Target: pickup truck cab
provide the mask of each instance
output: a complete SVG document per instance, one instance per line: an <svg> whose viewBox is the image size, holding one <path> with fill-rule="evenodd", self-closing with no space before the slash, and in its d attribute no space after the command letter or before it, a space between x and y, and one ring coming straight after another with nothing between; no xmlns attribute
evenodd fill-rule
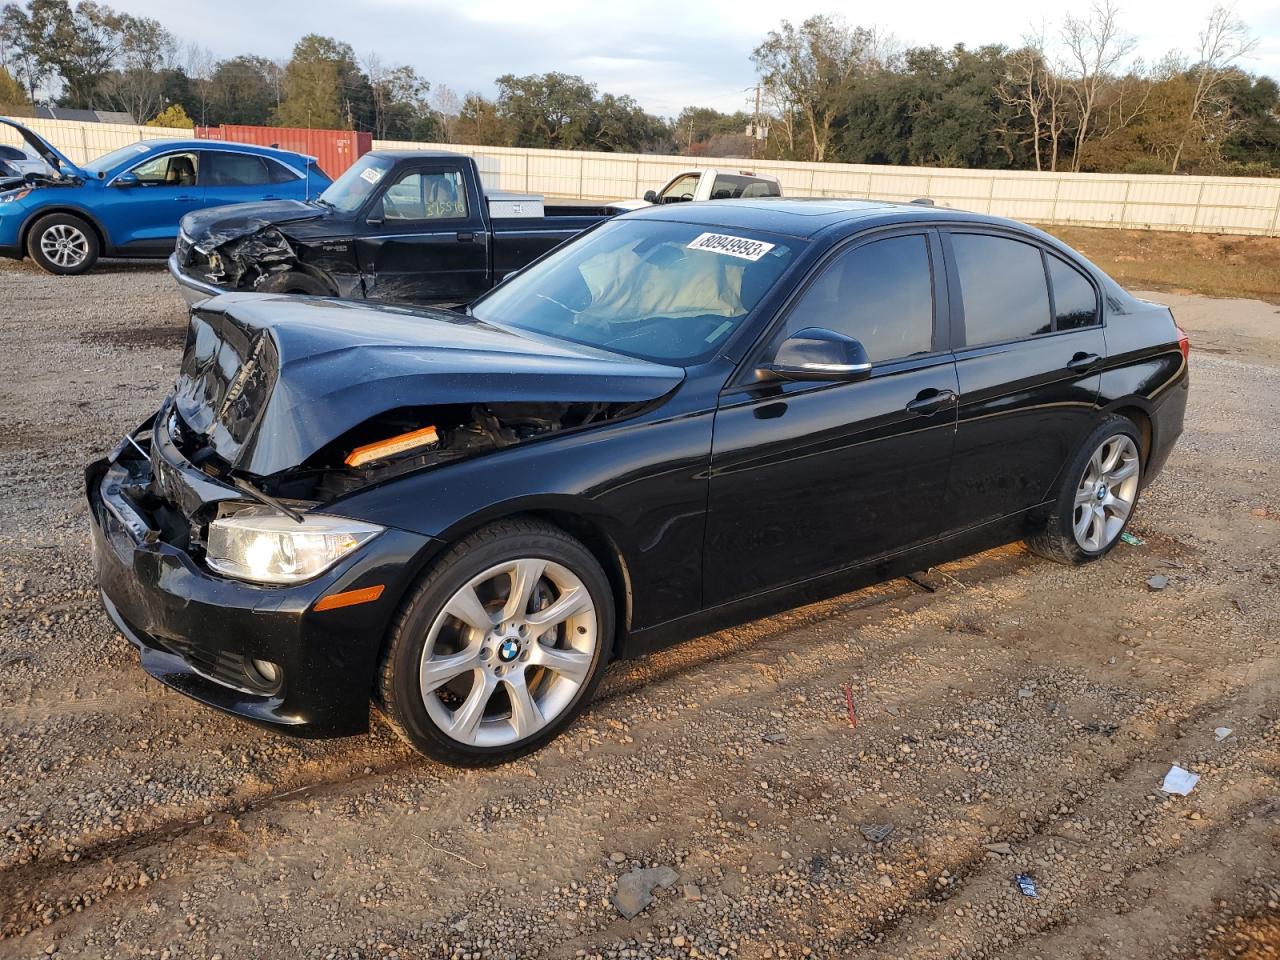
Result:
<svg viewBox="0 0 1280 960"><path fill-rule="evenodd" d="M741 199L782 196L780 181L775 177L744 170L710 168L701 170L683 171L672 178L658 191L648 190L640 200L617 201L613 206L628 211L651 205L710 200Z"/></svg>
<svg viewBox="0 0 1280 960"><path fill-rule="evenodd" d="M183 218L177 246L168 266L189 304L228 291L290 293L423 304L468 302L544 253L617 212L601 206L548 207L540 195L486 194L473 158L443 151L375 151L363 156L313 201L242 204L202 211Z"/></svg>

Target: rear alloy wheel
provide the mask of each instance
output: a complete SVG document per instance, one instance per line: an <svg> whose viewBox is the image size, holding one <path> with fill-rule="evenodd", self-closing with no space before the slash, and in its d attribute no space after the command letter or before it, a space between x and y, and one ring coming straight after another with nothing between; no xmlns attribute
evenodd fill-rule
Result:
<svg viewBox="0 0 1280 960"><path fill-rule="evenodd" d="M1073 531L1077 544L1085 551L1100 552L1116 540L1127 521L1137 498L1140 467L1139 451L1133 439L1124 434L1118 434L1103 441L1093 453L1077 486L1072 522Z"/></svg>
<svg viewBox="0 0 1280 960"><path fill-rule="evenodd" d="M1040 530L1028 538L1028 546L1036 553L1059 562L1080 564L1103 556L1116 544L1130 519L1140 493L1142 466L1141 443L1136 425L1128 418L1113 415L1104 420L1090 435L1063 474L1056 499Z"/></svg>
<svg viewBox="0 0 1280 960"><path fill-rule="evenodd" d="M380 696L384 712L404 739L425 754L450 763L475 766L504 762L543 745L567 726L586 703L601 674L612 637L613 604L607 578L589 551L558 529L530 521L507 521L482 530L453 548L430 573L400 615L384 658Z"/></svg>
<svg viewBox="0 0 1280 960"><path fill-rule="evenodd" d="M69 214L53 214L42 218L32 226L27 239L27 250L32 259L45 271L59 275L77 275L88 271L95 263L99 254L99 245L95 232L83 219Z"/></svg>

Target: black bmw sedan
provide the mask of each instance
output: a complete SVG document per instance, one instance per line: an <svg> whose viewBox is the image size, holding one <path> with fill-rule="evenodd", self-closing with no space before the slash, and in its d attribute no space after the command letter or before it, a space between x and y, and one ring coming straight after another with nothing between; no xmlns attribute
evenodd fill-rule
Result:
<svg viewBox="0 0 1280 960"><path fill-rule="evenodd" d="M325 300L229 293L194 308L176 387L157 413L86 470L97 570L106 609L154 677L204 703L280 730L316 737L365 731L372 701L410 744L429 756L465 766L503 762L547 743L584 708L610 659L1015 539L1025 539L1037 554L1071 565L1094 561L1112 549L1181 432L1188 391L1188 342L1165 307L1135 299L1082 257L1044 233L1010 221L931 207L851 201L750 200L649 208L607 222L521 271L461 312L399 309Z"/></svg>

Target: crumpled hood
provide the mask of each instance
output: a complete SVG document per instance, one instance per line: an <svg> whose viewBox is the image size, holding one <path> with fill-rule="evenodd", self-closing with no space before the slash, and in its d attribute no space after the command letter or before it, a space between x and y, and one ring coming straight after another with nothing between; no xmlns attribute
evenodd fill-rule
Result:
<svg viewBox="0 0 1280 960"><path fill-rule="evenodd" d="M195 211L184 216L180 223L181 230L190 240L194 248L205 254L230 241L259 232L265 228L322 219L328 214L325 208L314 203L295 200L276 200L224 205Z"/></svg>
<svg viewBox="0 0 1280 960"><path fill-rule="evenodd" d="M564 342L527 336L444 310L412 310L323 299L232 292L203 302L193 310L174 403L187 427L208 439L215 451L236 469L262 477L299 465L336 438L380 413L411 406L513 402L645 402L665 396L685 378L683 369L628 358Z"/></svg>

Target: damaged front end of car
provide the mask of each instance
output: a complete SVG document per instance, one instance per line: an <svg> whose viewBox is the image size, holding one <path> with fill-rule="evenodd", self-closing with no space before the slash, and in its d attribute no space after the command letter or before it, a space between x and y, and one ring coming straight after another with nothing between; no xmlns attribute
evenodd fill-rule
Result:
<svg viewBox="0 0 1280 960"><path fill-rule="evenodd" d="M139 649L147 672L206 703L269 725L317 735L357 732L367 723L368 688L351 677L371 677L381 636L418 569L441 544L434 529L365 520L352 505L366 491L401 477L617 421L651 408L679 385L684 371L529 339L460 315L251 294L228 294L208 301L192 312L182 364L173 392L156 414L86 472L95 558L105 606L119 628Z"/></svg>
<svg viewBox="0 0 1280 960"><path fill-rule="evenodd" d="M301 292L326 295L350 295L358 292L359 277L350 256L350 243L313 242L300 234L323 233L327 209L312 202L284 200L212 208L189 214L182 219L175 251L170 260L170 271L190 305L223 292Z"/></svg>
<svg viewBox="0 0 1280 960"><path fill-rule="evenodd" d="M275 225L263 222L247 235L238 230L230 237L215 233L197 243L189 243L191 255L188 261L209 282L230 290L251 290L271 274L292 269L298 265L298 257L292 244ZM196 256L203 259L203 265L194 263Z"/></svg>

